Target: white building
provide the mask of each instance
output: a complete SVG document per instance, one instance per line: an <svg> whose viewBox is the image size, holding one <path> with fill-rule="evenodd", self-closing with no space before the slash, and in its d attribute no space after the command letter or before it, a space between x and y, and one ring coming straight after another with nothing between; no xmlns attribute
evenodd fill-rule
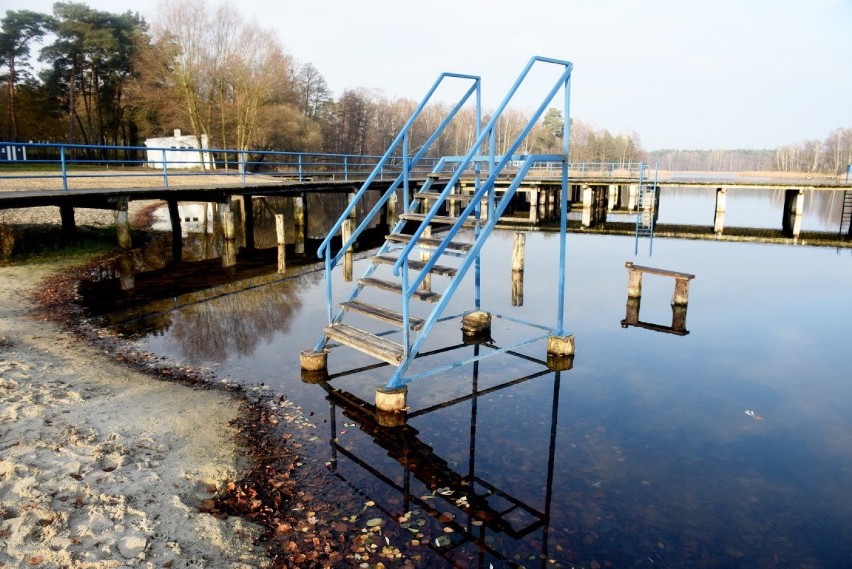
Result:
<svg viewBox="0 0 852 569"><path fill-rule="evenodd" d="M181 168L214 169L214 164L211 159L210 153L197 151L199 147L199 138L201 143L200 150L209 148L207 135L203 134L199 137L193 135L182 135L180 129L175 129L172 137L149 138L143 142L147 148L147 167L162 169L164 159L168 168Z"/></svg>

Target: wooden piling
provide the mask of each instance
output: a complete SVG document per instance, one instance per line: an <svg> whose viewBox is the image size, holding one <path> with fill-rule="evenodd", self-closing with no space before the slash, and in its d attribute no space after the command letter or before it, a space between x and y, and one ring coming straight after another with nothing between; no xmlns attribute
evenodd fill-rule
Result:
<svg viewBox="0 0 852 569"><path fill-rule="evenodd" d="M387 217L389 229L393 227L398 223L397 211L398 201L397 192L395 191L389 198L386 205L387 209Z"/></svg>
<svg viewBox="0 0 852 569"><path fill-rule="evenodd" d="M304 202L305 198L303 196L293 197L293 209L295 240L295 250L296 254L303 255L305 252L305 235L306 231L305 222L305 211Z"/></svg>
<svg viewBox="0 0 852 569"><path fill-rule="evenodd" d="M525 265L525 234L521 232L516 232L514 238L512 261L512 272L523 272Z"/></svg>
<svg viewBox="0 0 852 569"><path fill-rule="evenodd" d="M135 286L135 273L133 259L131 253L123 253L118 260L118 268L120 287L122 291L127 292L134 290Z"/></svg>
<svg viewBox="0 0 852 569"><path fill-rule="evenodd" d="M286 272L286 243L285 216L282 214L275 214L275 221L278 252L277 272L282 273Z"/></svg>
<svg viewBox="0 0 852 569"><path fill-rule="evenodd" d="M234 267L236 264L237 249L236 244L236 231L234 215L232 211L228 210L221 213L222 225L224 240L224 244L222 260L222 266L226 268Z"/></svg>
<svg viewBox="0 0 852 569"><path fill-rule="evenodd" d="M624 265L628 268L628 298L641 298L642 272L643 271L635 269L632 262L628 262Z"/></svg>
<svg viewBox="0 0 852 569"><path fill-rule="evenodd" d="M511 297L512 306L517 307L523 306L524 300L524 291L523 287L524 271L512 271L512 299Z"/></svg>
<svg viewBox="0 0 852 569"><path fill-rule="evenodd" d="M300 352L300 366L302 370L311 371L319 371L327 369L327 362L328 350L324 349L319 351L307 350Z"/></svg>
<svg viewBox="0 0 852 569"><path fill-rule="evenodd" d="M118 243L119 247L124 249L128 249L132 247L128 208L127 200L121 200L118 204L117 210L115 212L115 220Z"/></svg>
<svg viewBox="0 0 852 569"><path fill-rule="evenodd" d="M431 274L427 274L421 283L420 290L427 292L431 292L432 276ZM420 253L420 261L426 262L430 260L431 256L430 252L424 248ZM422 236L427 239L432 237L432 230L431 226L425 226Z"/></svg>
<svg viewBox="0 0 852 569"><path fill-rule="evenodd" d="M344 252L343 267L343 277L345 282L351 282L353 278L353 257L352 246ZM342 248L351 239L353 228L354 220L351 218L344 220L341 226L341 244Z"/></svg>
<svg viewBox="0 0 852 569"><path fill-rule="evenodd" d="M674 306L686 306L688 303L688 299L689 279L685 278L675 278L675 288L671 303Z"/></svg>

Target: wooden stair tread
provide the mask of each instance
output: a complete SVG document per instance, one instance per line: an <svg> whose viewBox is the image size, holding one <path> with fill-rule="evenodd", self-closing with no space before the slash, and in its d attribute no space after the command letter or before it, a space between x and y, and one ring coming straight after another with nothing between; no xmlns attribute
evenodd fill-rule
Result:
<svg viewBox="0 0 852 569"><path fill-rule="evenodd" d="M347 309L397 326L402 327L403 323L403 318L401 313L387 308L375 305L358 300L352 300L340 304ZM420 330L426 321L417 317L409 316L409 327L413 330Z"/></svg>
<svg viewBox="0 0 852 569"><path fill-rule="evenodd" d="M360 279L358 283L363 286L368 286L387 291L394 292L398 294L402 294L402 285L397 283L369 277ZM439 302L441 295L433 292L417 290L411 295L420 300L431 302Z"/></svg>
<svg viewBox="0 0 852 569"><path fill-rule="evenodd" d="M452 241L447 244L447 250L452 250L465 252L470 250L473 247L471 243ZM410 234L396 233L386 235L386 240L399 243L407 243L411 241L412 236ZM424 237L420 237L417 244L429 247L439 247L444 240L438 238Z"/></svg>
<svg viewBox="0 0 852 569"><path fill-rule="evenodd" d="M338 323L325 328L325 333L328 338L372 356L393 365L398 365L403 358L405 353L404 347L399 344L354 327Z"/></svg>
<svg viewBox="0 0 852 569"><path fill-rule="evenodd" d="M435 216L431 219L430 223L449 225L454 225L458 222L458 218L445 216ZM408 221L422 221L426 218L425 214L407 213L399 215L399 218ZM468 227L487 224L487 220L482 219L478 220L469 218L463 222L463 226Z"/></svg>
<svg viewBox="0 0 852 569"><path fill-rule="evenodd" d="M436 264L431 268L430 273L451 277L457 273L457 268L446 266ZM388 255L380 255L372 257L373 263L390 264L394 264L399 258ZM409 268L416 270L422 270L428 261L424 261L409 259L408 264Z"/></svg>

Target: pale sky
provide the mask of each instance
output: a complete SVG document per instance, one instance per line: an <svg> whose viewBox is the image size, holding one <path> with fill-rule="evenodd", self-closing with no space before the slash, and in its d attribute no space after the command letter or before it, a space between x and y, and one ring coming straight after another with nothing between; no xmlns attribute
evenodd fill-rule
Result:
<svg viewBox="0 0 852 569"><path fill-rule="evenodd" d="M645 149L772 148L809 139L823 139L836 127L852 128L852 0L432 0L424 1L401 0L251 0L235 3L246 17L277 31L287 51L299 61L313 63L338 97L345 88L362 87L382 90L387 96L419 100L443 70L482 76L484 106L495 108L530 57L537 55L572 61L571 117L615 133L638 131ZM139 11L149 23L157 19L156 0L87 0L88 6L113 12ZM1 9L26 9L51 12L51 0L0 0ZM528 90L543 94L554 80L546 76L558 69L543 67ZM514 106L529 108L541 102L525 90Z"/></svg>

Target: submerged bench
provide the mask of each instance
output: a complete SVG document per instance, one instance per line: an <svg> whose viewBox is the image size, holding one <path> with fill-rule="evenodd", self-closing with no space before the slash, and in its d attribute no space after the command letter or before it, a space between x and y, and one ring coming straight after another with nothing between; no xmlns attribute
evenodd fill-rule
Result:
<svg viewBox="0 0 852 569"><path fill-rule="evenodd" d="M695 278L695 275L691 274L661 269L636 265L631 262L626 262L625 266L628 270L628 298L641 298L641 291L642 275L646 273L675 278L675 288L671 303L674 306L683 305L687 305L688 301L688 293L689 281Z"/></svg>

